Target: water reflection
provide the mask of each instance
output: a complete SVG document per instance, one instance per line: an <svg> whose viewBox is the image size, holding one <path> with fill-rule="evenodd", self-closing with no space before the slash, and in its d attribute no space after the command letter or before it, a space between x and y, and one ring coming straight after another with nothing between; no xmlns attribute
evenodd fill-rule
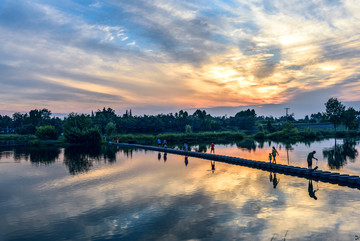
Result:
<svg viewBox="0 0 360 241"><path fill-rule="evenodd" d="M119 146L117 146L117 151L118 153L121 149L121 153L122 151L126 157L132 159L133 155L134 150L135 151L138 151L138 149L130 148L124 148L126 147L119 149Z"/></svg>
<svg viewBox="0 0 360 241"><path fill-rule="evenodd" d="M0 160L4 158L7 159L8 159L13 156L13 152L11 151L4 150L4 152L1 148L0 151Z"/></svg>
<svg viewBox="0 0 360 241"><path fill-rule="evenodd" d="M317 186L317 187L315 191L313 185L313 180L309 179L308 184L308 193L310 197L316 200L317 200L317 198L315 194L319 189L317 184ZM318 182L316 182L317 183L318 185Z"/></svg>
<svg viewBox="0 0 360 241"><path fill-rule="evenodd" d="M270 172L270 174L269 179L272 184L273 184L273 188L275 189L279 183L280 181L280 179L278 179L276 173L274 173Z"/></svg>
<svg viewBox="0 0 360 241"><path fill-rule="evenodd" d="M256 146L256 142L253 140L247 140L249 139L245 140L241 142L236 143L236 145L237 147L242 149L244 150L253 151L251 150L255 151L257 147Z"/></svg>
<svg viewBox="0 0 360 241"><path fill-rule="evenodd" d="M194 148L196 152L201 152L206 153L207 152L207 148L206 144L198 144L200 145L196 148Z"/></svg>
<svg viewBox="0 0 360 241"><path fill-rule="evenodd" d="M285 147L287 156L287 160L288 166L290 164L289 153L289 151L293 151L294 149L291 144L285 144Z"/></svg>
<svg viewBox="0 0 360 241"><path fill-rule="evenodd" d="M65 164L68 168L70 174L74 175L79 173L88 172L91 168L93 165L94 158L95 159L99 158L99 156L101 148L95 147L91 148L87 148L80 146L71 146L66 148L65 147L64 158L64 162Z"/></svg>
<svg viewBox="0 0 360 241"><path fill-rule="evenodd" d="M189 164L188 160L188 156L185 156L185 166L188 166L188 162Z"/></svg>
<svg viewBox="0 0 360 241"><path fill-rule="evenodd" d="M92 167L94 162L98 162L103 161L106 163L111 163L116 162L116 152L119 151L118 146L116 149L110 145L110 147L104 146L104 149L100 146L70 146L65 148L64 155L64 162L68 169L70 174L74 175L79 173L88 172ZM128 158L132 156L133 149L125 149L127 148L121 150Z"/></svg>
<svg viewBox="0 0 360 241"><path fill-rule="evenodd" d="M25 148L24 147L20 148L14 149L14 158L16 161L20 161L21 159L25 159L26 161L30 160L29 161L36 166L47 165L49 165L53 163L57 160L60 153L60 149L55 147L39 148L30 147L32 148Z"/></svg>
<svg viewBox="0 0 360 241"><path fill-rule="evenodd" d="M213 174L215 171L215 161L211 161L211 170Z"/></svg>
<svg viewBox="0 0 360 241"><path fill-rule="evenodd" d="M358 155L358 152L356 148L355 149L356 144L356 140L345 139L343 144L337 144L337 140L335 138L335 143L333 147L329 148L324 148L323 153L324 158L327 158L329 167L332 169L339 169L345 165L346 164L348 159L350 162L354 162Z"/></svg>
<svg viewBox="0 0 360 241"><path fill-rule="evenodd" d="M2 216L0 223L1 237L7 240L60 240L65 239L88 240L92 239L103 240L270 240L313 240L351 240L360 228L357 219L360 214L358 209L360 193L358 190L339 186L276 173L270 173L270 186L268 172L252 168L201 159L193 158L191 168L185 168L186 156L169 154L170 161L163 165L156 161L159 152L134 151L133 159L123 158L112 166L104 165L103 155L106 151L120 159L115 147L108 146L96 151L83 150L78 148L66 150L66 157L76 159L80 153L86 161L96 166L95 170L74 178L65 173L62 165L39 168L36 173L27 171L26 176L17 175L28 170L28 162L21 165L6 164L2 170L0 208ZM59 160L62 164L64 151L60 150ZM120 148L119 152L123 152L123 157L131 153ZM210 170L214 170L217 163L217 174L209 174ZM270 150L265 150L262 155L268 154ZM97 161L101 161L101 166L95 165ZM217 152L223 151L219 145ZM306 158L307 149L302 158ZM80 168L75 167L74 174ZM211 162L211 169L207 167Z"/></svg>

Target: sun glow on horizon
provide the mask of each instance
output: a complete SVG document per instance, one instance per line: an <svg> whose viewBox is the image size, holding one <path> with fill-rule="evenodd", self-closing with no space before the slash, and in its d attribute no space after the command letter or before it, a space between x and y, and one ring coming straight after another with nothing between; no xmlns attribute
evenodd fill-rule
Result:
<svg viewBox="0 0 360 241"><path fill-rule="evenodd" d="M176 107L180 109L189 107L238 106L289 102L304 98L308 92L321 93L321 100L331 94L343 99L360 100L359 94L360 84L358 80L360 61L360 32L357 23L359 19L358 4L352 0L339 2L325 1L309 1L292 4L280 1L265 1L263 5L255 1L248 1L229 3L225 1L207 2L144 2L142 6L135 2L104 2L100 4L76 3L72 0L65 3L37 0L32 4L26 1L21 3L5 0L0 15L0 69L2 76L0 84L2 109L20 111L37 106L41 107L45 104L55 112L68 109L66 112L85 110L104 105L119 109L130 107ZM67 4L73 6L71 11L66 8ZM125 13L113 17L114 12ZM109 16L106 22L103 16Z"/></svg>

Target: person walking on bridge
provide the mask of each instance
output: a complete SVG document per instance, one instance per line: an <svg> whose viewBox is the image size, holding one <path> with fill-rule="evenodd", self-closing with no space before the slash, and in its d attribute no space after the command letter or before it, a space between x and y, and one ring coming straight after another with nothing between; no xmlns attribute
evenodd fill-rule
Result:
<svg viewBox="0 0 360 241"><path fill-rule="evenodd" d="M273 145L272 150L273 162L276 163L276 155L279 155L278 151L276 150L274 146Z"/></svg>
<svg viewBox="0 0 360 241"><path fill-rule="evenodd" d="M215 155L214 144L215 143L211 143L211 149L210 153L214 153Z"/></svg>

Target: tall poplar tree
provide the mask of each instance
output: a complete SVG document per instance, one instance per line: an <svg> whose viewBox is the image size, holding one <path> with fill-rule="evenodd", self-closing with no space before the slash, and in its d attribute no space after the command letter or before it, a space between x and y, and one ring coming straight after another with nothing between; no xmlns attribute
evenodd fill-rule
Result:
<svg viewBox="0 0 360 241"><path fill-rule="evenodd" d="M335 131L337 126L342 123L342 119L344 115L345 110L345 106L336 98L331 98L325 103L326 109L326 114L332 124L334 125Z"/></svg>

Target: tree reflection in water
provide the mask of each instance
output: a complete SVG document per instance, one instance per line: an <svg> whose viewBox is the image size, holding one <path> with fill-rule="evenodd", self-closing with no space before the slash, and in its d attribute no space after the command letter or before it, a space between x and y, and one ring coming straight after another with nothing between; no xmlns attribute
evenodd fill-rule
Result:
<svg viewBox="0 0 360 241"><path fill-rule="evenodd" d="M129 148L125 148L127 147L119 149L117 146L117 151L120 151L120 149L122 153L123 152L126 157L132 159L133 155L133 152L134 150L137 151L140 149Z"/></svg>
<svg viewBox="0 0 360 241"><path fill-rule="evenodd" d="M355 149L356 144L355 140L348 139L344 139L344 143L342 144L337 144L335 138L335 145L331 148L325 148L323 151L323 156L328 159L328 164L331 169L339 169L345 165L347 163L348 158L350 162L354 162L357 156L358 156L358 152L356 148Z"/></svg>
<svg viewBox="0 0 360 241"><path fill-rule="evenodd" d="M90 170L93 165L93 161L98 158L101 148L96 146L92 147L82 146L70 146L66 148L65 147L64 158L64 162L67 167L68 167L69 171L70 174L74 175L80 173L87 172Z"/></svg>
<svg viewBox="0 0 360 241"><path fill-rule="evenodd" d="M30 162L36 166L47 165L53 164L58 158L58 157L60 153L60 149L56 147L49 147L43 148L31 147L29 148L18 148L14 150L14 158L15 160L23 158L26 160L30 160Z"/></svg>
<svg viewBox="0 0 360 241"><path fill-rule="evenodd" d="M286 145L285 143L285 147L287 155L287 159L288 165L290 164L289 153L289 149L291 151L295 150L294 149L290 143L287 143Z"/></svg>
<svg viewBox="0 0 360 241"><path fill-rule="evenodd" d="M249 152L253 150L254 151L255 151L257 147L255 141L253 140L246 139L248 140L245 140L241 142L236 143L236 145L237 147L242 149L244 150L248 150Z"/></svg>
<svg viewBox="0 0 360 241"><path fill-rule="evenodd" d="M70 174L75 175L79 173L83 173L89 171L93 165L93 162L98 162L103 160L105 162L112 163L116 161L116 151L115 147L109 147L105 146L102 150L102 146L70 146L65 148L64 157L64 163L68 168Z"/></svg>
<svg viewBox="0 0 360 241"><path fill-rule="evenodd" d="M206 153L207 151L207 146L204 144L200 144L198 150L198 152L202 152Z"/></svg>

